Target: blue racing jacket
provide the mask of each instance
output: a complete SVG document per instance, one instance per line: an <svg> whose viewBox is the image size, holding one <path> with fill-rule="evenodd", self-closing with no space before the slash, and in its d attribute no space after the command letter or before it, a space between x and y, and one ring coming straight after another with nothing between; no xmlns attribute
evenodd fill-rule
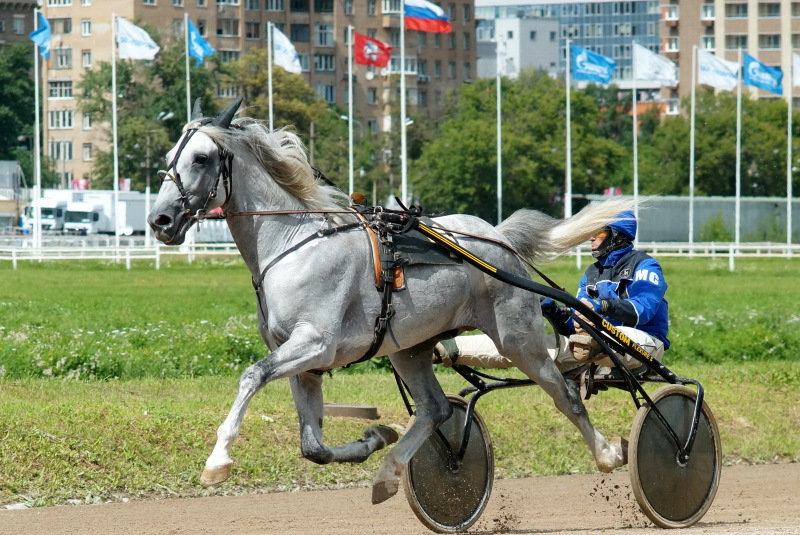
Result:
<svg viewBox="0 0 800 535"><path fill-rule="evenodd" d="M605 257L601 258L587 269L579 284L577 298L606 301L604 311L597 311L613 324L633 327L654 336L663 342L665 349L669 349L668 330L668 303L664 297L668 286L665 280L659 262L645 253L635 250L630 246L610 253Z"/></svg>

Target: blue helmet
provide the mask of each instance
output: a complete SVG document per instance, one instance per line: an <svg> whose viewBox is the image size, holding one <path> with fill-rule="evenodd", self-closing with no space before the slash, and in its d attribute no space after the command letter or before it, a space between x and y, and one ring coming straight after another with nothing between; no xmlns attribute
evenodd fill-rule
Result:
<svg viewBox="0 0 800 535"><path fill-rule="evenodd" d="M619 213L615 216L615 220L608 225L608 228L616 231L628 237L631 241L635 239L637 228L637 223L635 215L633 211L628 210Z"/></svg>

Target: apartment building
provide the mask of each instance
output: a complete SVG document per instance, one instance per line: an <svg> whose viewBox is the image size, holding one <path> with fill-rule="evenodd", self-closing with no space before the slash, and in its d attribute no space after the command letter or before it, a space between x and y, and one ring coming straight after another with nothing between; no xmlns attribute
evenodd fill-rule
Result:
<svg viewBox="0 0 800 535"><path fill-rule="evenodd" d="M36 5L36 0L16 0L12 1L0 0L0 46L28 40L28 35L33 29L33 10Z"/></svg>
<svg viewBox="0 0 800 535"><path fill-rule="evenodd" d="M266 47L267 22L271 22L290 38L297 50L306 80L328 103L347 108L347 26L352 25L356 31L389 43L394 47L391 64L385 70L363 65L354 65L354 111L361 128L380 133L391 128L393 104L399 96L399 77L391 75L401 73L399 48L400 38L399 14L402 0L41 0L53 34L51 59L44 69L44 145L65 185L74 179L91 178L93 160L99 149L106 147L107 142L87 115L80 114L77 108L76 87L84 71L103 61L110 61L112 52L111 27L112 13L136 23L156 27L164 40L182 40L184 12L218 52L212 61L226 62L236 60L249 49ZM450 35L407 31L405 35L406 51L407 99L409 114L435 118L441 114L445 95L476 76L474 0L444 0L440 4L450 17L454 30ZM236 95L236 88L219 87L219 98L230 98Z"/></svg>
<svg viewBox="0 0 800 535"><path fill-rule="evenodd" d="M680 86L671 96L676 99L688 96L691 91L692 53L694 46L733 61L739 61L739 50L747 52L767 64L781 67L784 73L783 90L785 98L792 94L797 106L799 92L791 85L792 53L800 53L800 2L789 0L768 1L746 0L671 0L662 5L661 31L662 35L662 53L679 65ZM743 89L756 98L776 98L774 94L746 85Z"/></svg>

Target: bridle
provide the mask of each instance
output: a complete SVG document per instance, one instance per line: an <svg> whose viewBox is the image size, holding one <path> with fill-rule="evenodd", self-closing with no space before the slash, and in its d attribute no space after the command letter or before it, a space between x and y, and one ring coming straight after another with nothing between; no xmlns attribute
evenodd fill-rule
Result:
<svg viewBox="0 0 800 535"><path fill-rule="evenodd" d="M199 131L199 127L187 129L186 133L178 147L175 155L166 170L161 170L157 173L163 176L162 182L170 179L176 186L180 194L179 199L182 205L184 215L190 219L201 220L206 218L208 205L216 196L220 181L222 181L226 196L223 206L223 210L231 196L232 190L232 169L234 154L220 145L217 141L211 138L218 150L219 164L215 181L206 198L202 207L192 214L188 193L184 186L176 166L177 162L189 140Z"/></svg>

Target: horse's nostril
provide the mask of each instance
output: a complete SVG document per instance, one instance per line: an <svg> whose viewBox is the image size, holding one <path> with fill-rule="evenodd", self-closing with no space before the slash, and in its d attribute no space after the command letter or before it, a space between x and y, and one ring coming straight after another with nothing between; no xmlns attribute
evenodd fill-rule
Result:
<svg viewBox="0 0 800 535"><path fill-rule="evenodd" d="M172 222L172 218L165 214L160 214L155 220L156 224L162 227L166 227L167 226Z"/></svg>

